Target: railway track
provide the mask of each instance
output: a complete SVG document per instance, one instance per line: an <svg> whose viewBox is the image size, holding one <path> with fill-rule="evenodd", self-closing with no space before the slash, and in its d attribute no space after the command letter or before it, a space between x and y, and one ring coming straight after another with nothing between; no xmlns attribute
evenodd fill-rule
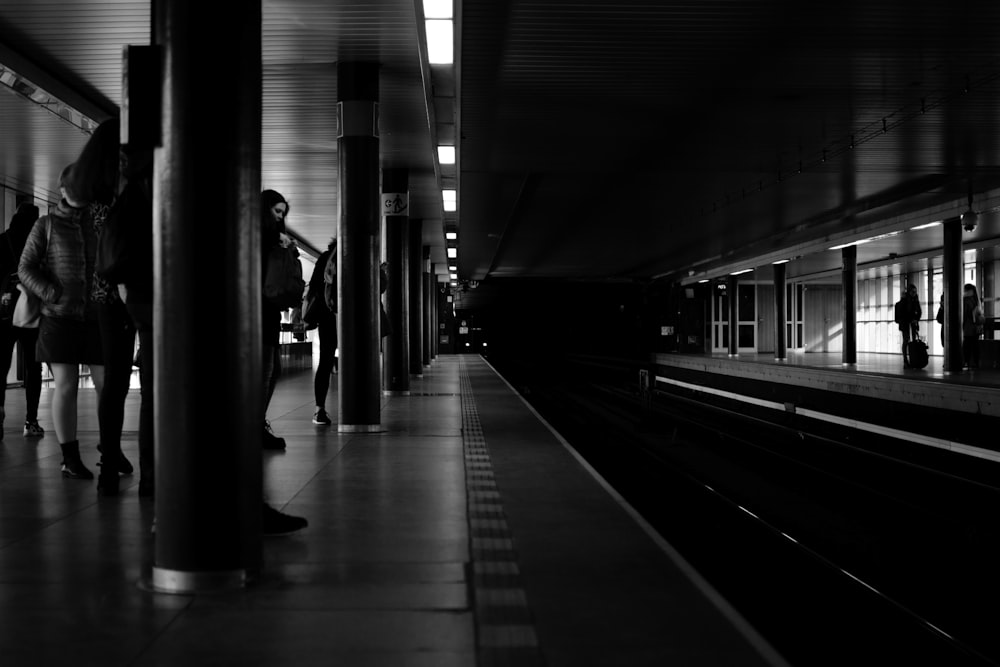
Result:
<svg viewBox="0 0 1000 667"><path fill-rule="evenodd" d="M922 452L912 461L901 455L912 448L827 429L812 432L767 420L740 405L708 404L682 392L639 392L635 363L586 358L537 371L539 365L497 364L497 369L608 481L795 665L1000 665L1000 648L995 601L1000 593L1000 537L995 516L1000 492L963 459Z"/></svg>

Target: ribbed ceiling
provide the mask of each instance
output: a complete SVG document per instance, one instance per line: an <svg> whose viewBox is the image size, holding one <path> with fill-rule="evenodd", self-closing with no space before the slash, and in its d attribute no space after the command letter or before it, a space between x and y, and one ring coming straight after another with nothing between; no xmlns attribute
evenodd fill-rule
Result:
<svg viewBox="0 0 1000 667"><path fill-rule="evenodd" d="M803 256L788 266L789 277L829 270L840 257L820 251L832 241L927 216L950 214L965 204L970 176L979 201L991 201L1000 181L1000 4L992 0L916 3L909 0L687 0L590 1L470 0L456 3L458 80L419 67L418 0L276 0L263 2L263 181L292 200L291 228L319 250L335 230L337 208L336 65L346 60L379 62L382 166L410 170L411 216L424 220L424 238L444 264L443 222L433 160L434 132L451 141L458 120L459 196L459 231L459 277L488 283L508 278L626 280L715 271L787 250ZM25 62L97 117L119 104L120 45L149 41L149 2L0 0L0 63ZM50 193L60 168L75 156L85 138L82 131L0 89L0 175L9 186ZM860 246L859 263L874 262L892 252L920 255L940 244L939 231ZM995 214L990 213L969 241L1000 238Z"/></svg>

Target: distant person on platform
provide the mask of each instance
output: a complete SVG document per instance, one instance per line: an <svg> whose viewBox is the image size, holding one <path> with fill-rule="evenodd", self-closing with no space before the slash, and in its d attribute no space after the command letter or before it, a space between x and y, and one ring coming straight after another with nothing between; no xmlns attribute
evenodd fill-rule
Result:
<svg viewBox="0 0 1000 667"><path fill-rule="evenodd" d="M916 286L911 283L902 297L895 305L895 320L902 335L902 353L904 361L904 368L911 368L908 351L908 345L911 340L917 340L919 333L919 323L922 316L922 311Z"/></svg>
<svg viewBox="0 0 1000 667"><path fill-rule="evenodd" d="M971 283L966 283L963 290L963 318L962 323L963 345L963 354L965 366L971 369L979 368L979 339L983 333L985 320L981 301L976 286Z"/></svg>

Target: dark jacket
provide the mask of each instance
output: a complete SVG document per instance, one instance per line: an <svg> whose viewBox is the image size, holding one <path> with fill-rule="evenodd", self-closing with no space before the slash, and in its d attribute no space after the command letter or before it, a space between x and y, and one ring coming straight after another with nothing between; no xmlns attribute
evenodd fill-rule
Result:
<svg viewBox="0 0 1000 667"><path fill-rule="evenodd" d="M21 204L11 219L7 230L0 234L0 276L7 276L18 271L19 260L26 240L34 223L39 217L39 208L32 204Z"/></svg>
<svg viewBox="0 0 1000 667"><path fill-rule="evenodd" d="M262 344L271 347L277 347L280 343L281 319L282 309L272 305L263 298L263 288L266 275L267 259L269 251L281 242L281 234L285 233L284 223L276 224L268 213L270 207L279 202L287 203L281 195L271 190L265 190L261 196L261 222L262 226L261 241L261 260Z"/></svg>
<svg viewBox="0 0 1000 667"><path fill-rule="evenodd" d="M18 275L24 287L40 298L42 315L79 320L96 320L96 310L90 297L95 263L97 238L93 224L85 208L75 209L62 200L54 212L38 219L30 231L19 262Z"/></svg>
<svg viewBox="0 0 1000 667"><path fill-rule="evenodd" d="M905 293L897 304L899 310L896 320L900 331L906 330L919 322L922 316L922 310L918 297L911 297Z"/></svg>
<svg viewBox="0 0 1000 667"><path fill-rule="evenodd" d="M976 297L963 296L963 314L962 329L964 337L977 337L983 333L984 317L983 311L977 302Z"/></svg>

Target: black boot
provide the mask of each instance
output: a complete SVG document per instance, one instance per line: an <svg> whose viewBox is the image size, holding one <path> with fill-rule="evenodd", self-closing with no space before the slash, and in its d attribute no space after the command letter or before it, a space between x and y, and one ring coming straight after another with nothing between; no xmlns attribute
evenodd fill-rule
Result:
<svg viewBox="0 0 1000 667"><path fill-rule="evenodd" d="M63 455L63 459L61 469L64 477L89 480L94 478L93 473L86 468L82 462L80 457L78 440L60 444Z"/></svg>
<svg viewBox="0 0 1000 667"><path fill-rule="evenodd" d="M97 489L98 495L107 497L119 495L119 475L114 472L105 472L103 469L98 476Z"/></svg>

